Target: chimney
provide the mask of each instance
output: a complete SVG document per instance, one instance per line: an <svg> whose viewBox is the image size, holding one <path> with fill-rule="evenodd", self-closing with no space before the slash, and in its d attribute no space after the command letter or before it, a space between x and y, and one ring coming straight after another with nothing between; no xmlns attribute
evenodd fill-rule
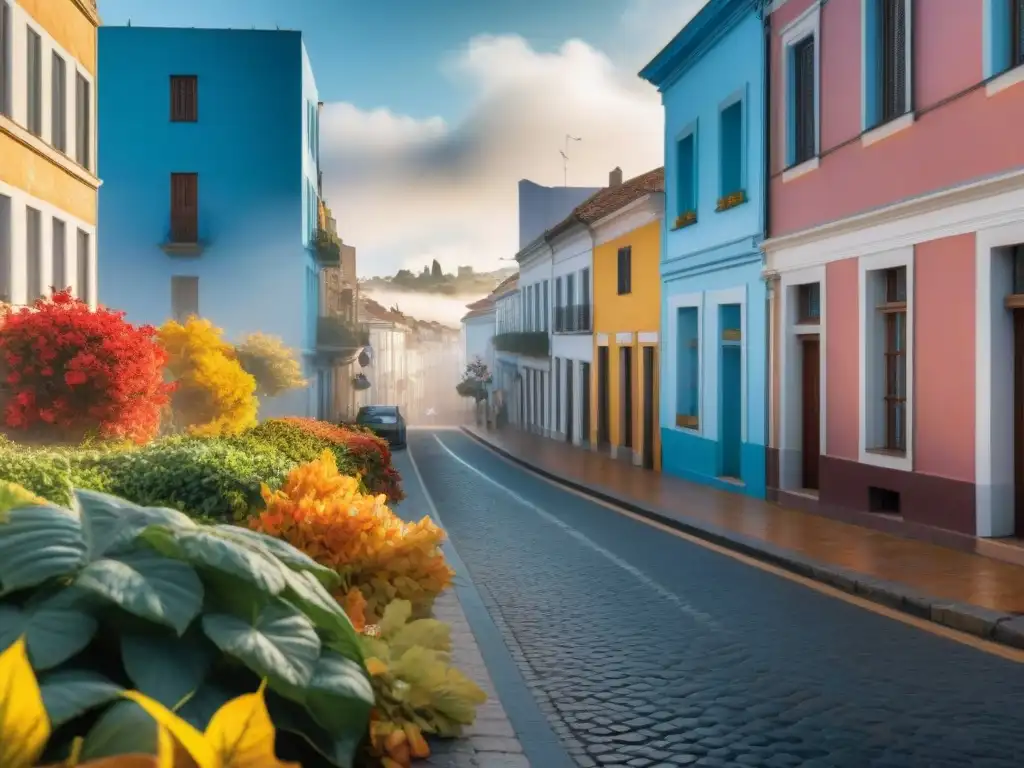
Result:
<svg viewBox="0 0 1024 768"><path fill-rule="evenodd" d="M623 181L623 174L621 168L615 167L609 174L609 187L616 187L622 185Z"/></svg>

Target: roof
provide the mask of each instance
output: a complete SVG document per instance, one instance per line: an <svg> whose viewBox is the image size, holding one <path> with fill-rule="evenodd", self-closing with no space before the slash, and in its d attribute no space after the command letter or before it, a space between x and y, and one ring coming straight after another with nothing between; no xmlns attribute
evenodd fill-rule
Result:
<svg viewBox="0 0 1024 768"><path fill-rule="evenodd" d="M571 214L545 233L545 238L551 238L566 231L576 224L591 225L647 195L664 191L664 168L660 167L625 181L617 186L605 188L596 193L575 208Z"/></svg>
<svg viewBox="0 0 1024 768"><path fill-rule="evenodd" d="M704 54L737 19L768 4L765 0L709 0L704 6L662 50L640 71L639 76L661 89L668 81L674 81L675 75Z"/></svg>
<svg viewBox="0 0 1024 768"><path fill-rule="evenodd" d="M517 289L518 285L519 274L515 273L504 280L495 288L491 295L495 298L498 298Z"/></svg>

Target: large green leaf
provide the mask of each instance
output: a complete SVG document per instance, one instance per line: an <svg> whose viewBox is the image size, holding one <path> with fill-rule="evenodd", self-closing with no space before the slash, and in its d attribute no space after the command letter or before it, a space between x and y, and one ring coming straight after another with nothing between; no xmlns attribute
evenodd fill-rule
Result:
<svg viewBox="0 0 1024 768"><path fill-rule="evenodd" d="M0 605L0 651L10 647L22 634L26 636L29 657L34 669L40 671L53 668L70 658L87 646L94 636L98 625L96 620L73 588L65 588L40 601L30 601L22 607L11 605Z"/></svg>
<svg viewBox="0 0 1024 768"><path fill-rule="evenodd" d="M98 673L81 670L65 670L51 673L41 679L40 686L45 706L54 729L94 708L112 701L121 695L123 689Z"/></svg>
<svg viewBox="0 0 1024 768"><path fill-rule="evenodd" d="M271 536L237 526L221 524L213 527L225 535L266 549L292 570L308 572L314 575L320 583L329 589L336 589L341 583L341 577L333 570L318 563L310 557L289 543Z"/></svg>
<svg viewBox="0 0 1024 768"><path fill-rule="evenodd" d="M186 515L176 510L165 508L141 507L118 497L93 491L76 489L74 493L81 520L90 560L95 560L108 554L115 554L131 543L143 530L152 525L159 524L185 528L195 528L196 524Z"/></svg>
<svg viewBox="0 0 1024 768"><path fill-rule="evenodd" d="M333 733L317 724L303 708L272 692L267 693L267 706L274 724L277 729L300 737L332 765L338 768L352 768L357 751L366 729L356 722Z"/></svg>
<svg viewBox="0 0 1024 768"><path fill-rule="evenodd" d="M140 550L89 563L74 582L81 588L93 592L137 616L174 629L180 637L201 610L203 601L203 586L194 569L188 564L148 550Z"/></svg>
<svg viewBox="0 0 1024 768"><path fill-rule="evenodd" d="M271 684L278 684L291 689L304 689L311 680L320 652L320 641L312 624L304 614L283 600L276 600L269 604L251 621L227 614L209 614L202 617L202 625L206 634L224 653L237 659L259 676L268 678Z"/></svg>
<svg viewBox="0 0 1024 768"><path fill-rule="evenodd" d="M216 650L197 629L180 638L169 634L151 634L127 633L121 637L121 649L123 665L136 690L172 709L180 704L199 689L216 657Z"/></svg>
<svg viewBox="0 0 1024 768"><path fill-rule="evenodd" d="M309 571L288 571L287 576L288 588L284 596L309 616L316 626L324 644L350 659L362 661L363 655L357 634L349 618L337 601Z"/></svg>
<svg viewBox="0 0 1024 768"><path fill-rule="evenodd" d="M9 511L0 522L0 586L4 593L37 586L50 579L76 573L86 561L86 547L79 518L73 513L54 506L29 506Z"/></svg>
<svg viewBox="0 0 1024 768"><path fill-rule="evenodd" d="M195 565L223 572L254 585L267 594L278 596L286 587L285 575L287 570L279 561L268 554L265 549L259 549L215 531L197 528L193 530L175 530L164 527L155 527L142 533L143 540L165 555L185 560Z"/></svg>
<svg viewBox="0 0 1024 768"><path fill-rule="evenodd" d="M101 758L130 754L141 754L156 755L158 746L157 723L140 707L132 701L122 701L115 704L105 711L84 739L80 759L82 763Z"/></svg>
<svg viewBox="0 0 1024 768"><path fill-rule="evenodd" d="M329 649L324 649L315 669L307 690L305 703L308 711L319 724L332 733L339 733L348 728L364 729L369 718L369 712L375 701L371 683L361 665Z"/></svg>

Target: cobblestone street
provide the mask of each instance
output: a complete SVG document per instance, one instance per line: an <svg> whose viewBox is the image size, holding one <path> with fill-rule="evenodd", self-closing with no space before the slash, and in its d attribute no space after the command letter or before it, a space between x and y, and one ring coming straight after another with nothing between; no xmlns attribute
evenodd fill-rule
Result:
<svg viewBox="0 0 1024 768"><path fill-rule="evenodd" d="M414 431L409 434L410 451L439 515L478 589L489 596L493 617L536 700L578 765L672 766L676 765L865 768L1019 767L1024 761L1024 711L1024 666L844 602L641 523L546 482L503 460L462 433Z"/></svg>

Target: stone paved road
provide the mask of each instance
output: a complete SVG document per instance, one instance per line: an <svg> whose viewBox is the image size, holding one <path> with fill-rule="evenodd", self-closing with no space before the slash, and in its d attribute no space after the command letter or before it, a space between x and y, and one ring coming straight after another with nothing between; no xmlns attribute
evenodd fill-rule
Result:
<svg viewBox="0 0 1024 768"><path fill-rule="evenodd" d="M1019 768L1024 765L1024 667L829 597L645 525L535 478L458 432L409 432L410 449L455 546L480 589L491 596L496 620L542 706L551 705L553 725L581 766L747 766L823 768Z"/></svg>

